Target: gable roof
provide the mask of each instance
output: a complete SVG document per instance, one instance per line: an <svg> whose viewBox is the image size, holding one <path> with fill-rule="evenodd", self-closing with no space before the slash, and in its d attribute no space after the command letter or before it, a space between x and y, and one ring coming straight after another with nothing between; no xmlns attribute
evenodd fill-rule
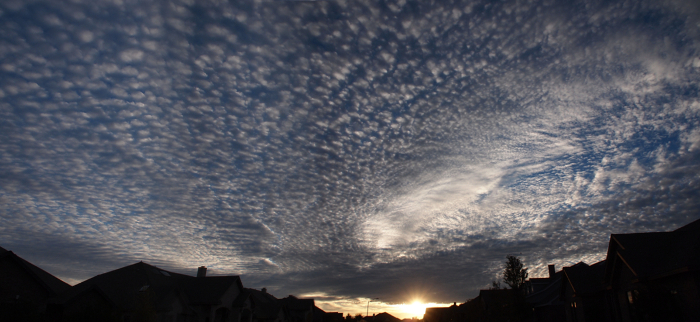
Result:
<svg viewBox="0 0 700 322"><path fill-rule="evenodd" d="M46 290L53 296L66 291L72 287L63 281L33 264L25 260L14 253L3 248L0 252L0 259L7 259L15 262Z"/></svg>
<svg viewBox="0 0 700 322"><path fill-rule="evenodd" d="M675 230L673 231L696 231L696 232L700 231L700 219L698 219Z"/></svg>
<svg viewBox="0 0 700 322"><path fill-rule="evenodd" d="M604 260L589 266L582 262L572 266L563 268L564 274L564 283L570 285L576 295L589 295L601 291L605 289L604 282L604 278L606 263Z"/></svg>
<svg viewBox="0 0 700 322"><path fill-rule="evenodd" d="M282 303L275 297L269 293L263 291L247 288L244 290L249 293L249 297L252 301L254 306L253 309L254 314L257 319L270 320L276 319L283 308Z"/></svg>
<svg viewBox="0 0 700 322"><path fill-rule="evenodd" d="M251 296L251 292L249 292L249 290L245 288L243 288L240 293L234 300L232 304L232 307L237 308L244 308L246 305L246 301L249 301Z"/></svg>
<svg viewBox="0 0 700 322"><path fill-rule="evenodd" d="M526 300L529 303L534 307L537 307L550 305L559 300L559 296L562 279L565 273L561 270L555 273L553 277L549 278L532 278L528 280L533 284L535 291L532 293L527 295Z"/></svg>
<svg viewBox="0 0 700 322"><path fill-rule="evenodd" d="M312 313L312 318L314 313L320 313L316 309L321 310L316 307L314 299L300 299L292 295L290 295L282 299L278 300L281 305L286 309L289 314L291 321L307 321L307 313Z"/></svg>
<svg viewBox="0 0 700 322"><path fill-rule="evenodd" d="M397 322L401 321L400 319L386 312L384 312L375 315L371 317L365 317L365 320L369 318L371 322Z"/></svg>
<svg viewBox="0 0 700 322"><path fill-rule="evenodd" d="M611 234L606 261L605 278L606 283L612 283L613 271L616 265L626 265L638 279L653 279L684 271L696 270L700 269L700 221L695 221L674 231L668 232L637 233L629 234Z"/></svg>
<svg viewBox="0 0 700 322"><path fill-rule="evenodd" d="M143 292L151 292L156 300L156 309L161 308L175 297L179 297L191 304L218 304L220 297L234 284L241 285L239 276L209 277L196 277L167 271L145 263L140 262L101 274L75 285L72 289L61 296L57 302L63 304L69 303L71 299L86 291L97 289L111 302L121 309L129 311L135 309L138 303L139 294Z"/></svg>
<svg viewBox="0 0 700 322"><path fill-rule="evenodd" d="M459 314L461 309L461 308L455 305L448 307L430 307L425 309L423 320L430 322L441 322L450 321L454 320L454 317Z"/></svg>
<svg viewBox="0 0 700 322"><path fill-rule="evenodd" d="M315 299L301 299L291 295L288 296L279 300L279 301L290 310L300 311L313 310L315 306Z"/></svg>

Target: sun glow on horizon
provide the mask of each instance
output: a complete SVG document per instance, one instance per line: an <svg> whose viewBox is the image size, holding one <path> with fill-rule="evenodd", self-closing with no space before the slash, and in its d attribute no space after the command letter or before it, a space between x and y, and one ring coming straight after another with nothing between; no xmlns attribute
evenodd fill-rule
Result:
<svg viewBox="0 0 700 322"><path fill-rule="evenodd" d="M414 302L408 305L404 308L404 312L409 313L413 315L415 314L416 316L420 315L424 315L426 307L424 304L419 301L414 301Z"/></svg>
<svg viewBox="0 0 700 322"><path fill-rule="evenodd" d="M449 306L449 304L431 303L424 303L418 300L416 300L408 304L403 304L393 305L397 310L405 315L410 315L410 317L416 317L422 320L424 313L425 315L426 308L433 307L442 307Z"/></svg>
<svg viewBox="0 0 700 322"><path fill-rule="evenodd" d="M368 298L340 298L321 292L314 293L306 293L301 297L315 298L315 303L322 309L328 312L342 312L344 316L349 314L352 316L360 315L365 316L367 313L370 316L384 312L388 313L400 319L408 319L413 318L422 319L425 313L426 308L435 307L448 307L453 303L434 303L436 302L425 303L421 300L416 300L409 302L398 304L387 303L380 300L376 301L371 301L368 306Z"/></svg>

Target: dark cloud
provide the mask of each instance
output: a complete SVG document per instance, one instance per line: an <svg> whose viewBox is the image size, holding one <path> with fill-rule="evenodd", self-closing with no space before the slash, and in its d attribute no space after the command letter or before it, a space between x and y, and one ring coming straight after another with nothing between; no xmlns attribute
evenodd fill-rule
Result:
<svg viewBox="0 0 700 322"><path fill-rule="evenodd" d="M241 274L247 286L266 287L280 294L315 294L330 307L361 306L360 297L381 297L385 303L400 303L420 296L424 301L461 302L496 279L506 254L519 254L535 274L544 274L547 262L561 265L602 260L610 233L672 229L697 218L700 103L698 99L698 9L689 2L488 2L332 1L314 2L120 1L55 3L38 1L4 3L0 9L0 227L4 246L73 282L140 259L187 274L202 264L219 274Z"/></svg>

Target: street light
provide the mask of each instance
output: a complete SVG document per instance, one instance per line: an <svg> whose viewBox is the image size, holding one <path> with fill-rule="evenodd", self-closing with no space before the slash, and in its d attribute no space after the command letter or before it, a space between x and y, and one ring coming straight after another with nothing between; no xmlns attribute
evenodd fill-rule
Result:
<svg viewBox="0 0 700 322"><path fill-rule="evenodd" d="M374 301L372 300L377 300L380 298L372 298L374 299L370 299L370 301L368 301L367 307L367 311L366 316L368 316L368 310L370 302Z"/></svg>

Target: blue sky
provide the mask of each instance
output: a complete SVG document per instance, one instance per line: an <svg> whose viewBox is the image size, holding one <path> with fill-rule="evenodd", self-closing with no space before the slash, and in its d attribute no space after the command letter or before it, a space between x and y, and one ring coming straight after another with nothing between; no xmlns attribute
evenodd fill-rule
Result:
<svg viewBox="0 0 700 322"><path fill-rule="evenodd" d="M0 6L0 244L71 283L142 260L167 269L192 274L203 264L214 274L241 274L245 286L268 289L280 297L291 294L316 296L326 310L360 314L368 298L380 297L376 310L416 299L438 303L463 302L498 278L506 254L522 257L532 276L544 275L549 262L560 266L603 260L610 233L671 230L698 218L700 174L700 5L692 1L419 1L72 1L4 1Z"/></svg>

